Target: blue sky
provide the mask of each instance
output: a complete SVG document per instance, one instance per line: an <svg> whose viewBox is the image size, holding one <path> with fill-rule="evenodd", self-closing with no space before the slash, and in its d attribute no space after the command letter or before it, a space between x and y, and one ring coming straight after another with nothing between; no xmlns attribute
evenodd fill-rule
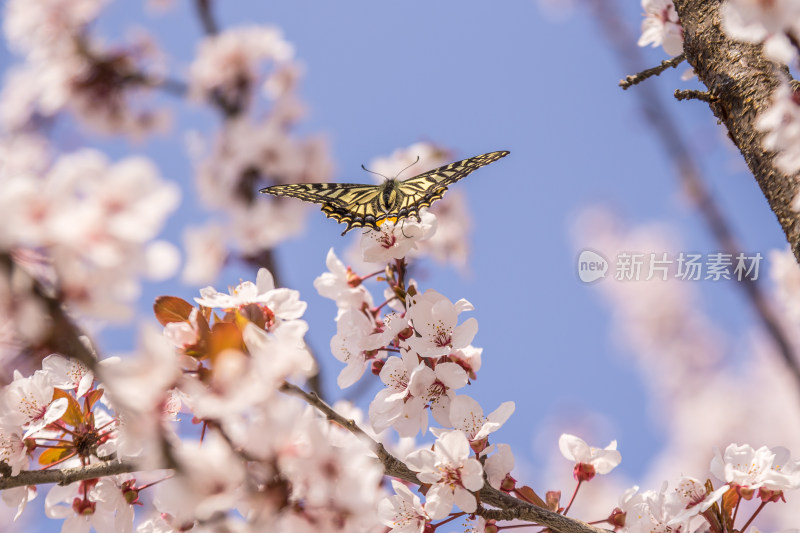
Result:
<svg viewBox="0 0 800 533"><path fill-rule="evenodd" d="M656 424L649 422L644 389L610 333L610 311L593 286L582 285L576 274L577 252L570 240L570 228L578 213L588 205L608 205L629 225L663 220L678 228L687 250L713 252L717 249L696 212L682 199L671 164L639 112L634 96L616 86L625 74L592 17L579 9L561 23L546 19L535 1L491 3L476 0L305 2L217 2L216 11L221 27L265 23L280 26L307 70L300 87L310 112L301 132L323 132L331 144L338 182L372 182L359 165L423 139L447 146L460 158L496 150L509 150L512 155L457 184L467 195L475 226L469 275L460 275L456 270L426 263L421 283L455 300L465 297L473 303L480 329L473 343L484 348L483 367L469 393L491 410L505 400L516 401L517 411L495 439L512 444L519 462L537 466L542 444L556 449L557 429L570 428L570 420L605 420L594 426L593 444L602 445L617 438L623 455L622 470L634 480L657 450L662 436ZM697 153L713 192L749 253L784 247L784 237L755 182L707 108L702 102L677 102L670 96L675 88L694 88L697 82L680 81L681 66L652 81ZM325 268L325 256L331 245L342 254L351 241L338 235L342 229L314 209L305 235L284 245L277 253L284 280L308 302L309 342L322 357L330 399L337 398L334 379L341 365L325 352L334 329L335 304L317 296L311 283ZM144 14L138 1L112 3L98 30L111 42L133 21L152 31L180 69L189 62L201 30L188 1L176 1L176 8L159 17ZM187 186L191 181L191 168L180 133L135 144L120 140L60 139L71 146L87 143L103 147L115 157L141 152L155 158L164 176ZM741 296L730 284L699 283L707 311L730 331L740 330L755 320ZM162 96L179 110L176 123L208 133L219 122L211 112ZM190 299L197 289L172 283L147 286L141 301L142 321L153 321L149 310L155 295L170 293ZM203 216L191 191L164 233L177 243L183 225ZM101 337L104 350L130 349L134 335L117 327ZM256 277L248 267L227 269L217 288ZM621 10L636 36L641 19L639 2L627 1ZM666 58L662 50L645 50L650 65ZM6 50L0 60L9 63Z"/></svg>

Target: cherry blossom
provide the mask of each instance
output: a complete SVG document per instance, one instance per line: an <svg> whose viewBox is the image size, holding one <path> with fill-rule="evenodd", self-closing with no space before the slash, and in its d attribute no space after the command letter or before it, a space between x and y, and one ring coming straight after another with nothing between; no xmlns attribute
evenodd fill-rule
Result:
<svg viewBox="0 0 800 533"><path fill-rule="evenodd" d="M179 353L185 353L194 347L199 340L199 335L200 325L199 327L200 314L197 309L193 309L187 321L171 322L165 325L163 333L166 338L178 349Z"/></svg>
<svg viewBox="0 0 800 533"><path fill-rule="evenodd" d="M148 94L151 85L157 83L159 52L153 41L142 30L137 33L133 42L108 50L104 43L88 34L85 27L96 15L105 2L94 0L79 0L77 10L71 2L67 8L62 0L48 0L33 4L23 1L8 2L4 27L9 40L25 53L26 62L14 68L3 89L3 97L0 103L0 119L9 131L25 130L40 117L52 117L64 111L70 111L85 124L100 132L127 134L135 138L167 126L170 117L164 110L136 109L139 96ZM150 78L144 73L148 70L154 71Z"/></svg>
<svg viewBox="0 0 800 533"><path fill-rule="evenodd" d="M402 179L404 176L398 176L398 171L407 169L409 173L420 174L451 162L451 155L448 150L434 144L426 142L417 142L407 147L397 149L388 156L373 158L367 167L378 175L372 177L377 181L381 180L380 176L391 176Z"/></svg>
<svg viewBox="0 0 800 533"><path fill-rule="evenodd" d="M391 480L395 495L384 499L379 503L378 512L382 523L391 529L391 533L423 533L426 525L430 522L430 518L422 505L419 497L410 491L406 485L396 480Z"/></svg>
<svg viewBox="0 0 800 533"><path fill-rule="evenodd" d="M409 377L409 392L413 398L421 399L426 407L430 407L431 413L440 425L451 427L450 410L451 401L456 397L455 390L467 385L468 378L465 371L456 363L438 363L433 369L423 363L417 366ZM403 435L407 437L407 433L401 431Z"/></svg>
<svg viewBox="0 0 800 533"><path fill-rule="evenodd" d="M299 291L283 288L275 288L273 276L266 268L260 268L255 282L245 281L241 283L227 294L219 292L210 286L200 290L201 297L194 300L199 304L206 307L228 310L240 309L249 304L257 304L264 312L284 321L297 319L302 316L308 304L299 300Z"/></svg>
<svg viewBox="0 0 800 533"><path fill-rule="evenodd" d="M182 281L188 284L194 284L209 283L215 280L223 267L228 256L228 251L225 244L226 238L223 227L215 222L199 227L189 227L184 230L183 238L186 260L181 276Z"/></svg>
<svg viewBox="0 0 800 533"><path fill-rule="evenodd" d="M591 447L578 437L568 434L562 434L559 440L559 448L563 456L567 459L575 462L574 476L577 481L589 481L597 474L607 474L621 463L621 455L616 449L616 441L613 441L603 449Z"/></svg>
<svg viewBox="0 0 800 533"><path fill-rule="evenodd" d="M429 208L429 212L435 216L436 223L430 234L415 242L414 248L408 251L408 255L417 252L421 256L430 256L441 263L450 262L459 267L465 266L469 250L468 243L471 223L464 193L458 189L450 192L442 199ZM452 160L450 151L444 148L428 142L418 142L407 147L398 149L388 156L373 158L367 166L370 170L380 175L402 177L403 172L398 176L398 171L407 170L408 174L419 174L444 165ZM392 237L387 237L386 243L392 242ZM374 253L379 254L380 250L376 248ZM407 237L412 234L406 231ZM364 261L372 261L365 257Z"/></svg>
<svg viewBox="0 0 800 533"><path fill-rule="evenodd" d="M433 451L424 449L411 453L406 460L409 468L417 472L421 482L432 484L426 495L425 509L432 519L440 519L445 517L451 512L453 505L457 505L462 511L469 513L476 510L477 503L473 492L480 490L483 486L483 468L478 460L470 457L470 447L466 437L461 431L450 431L441 433L435 442Z"/></svg>
<svg viewBox="0 0 800 533"><path fill-rule="evenodd" d="M755 0L727 0L722 6L721 10L723 30L731 37L738 40L764 44L764 52L766 56L783 63L790 63L796 55L796 51L786 33L796 33L800 28L800 6L792 0L779 0L767 2Z"/></svg>
<svg viewBox="0 0 800 533"><path fill-rule="evenodd" d="M402 436L411 436L420 430L424 432L427 428L427 417L424 400L410 396L409 385L411 374L418 368L424 366L413 353L407 352L401 357L388 357L380 372L380 379L387 387L379 392L369 406L369 415L370 421L375 431L379 432L395 424L400 420L404 422Z"/></svg>
<svg viewBox="0 0 800 533"><path fill-rule="evenodd" d="M85 365L74 359L69 359L57 354L53 354L42 360L42 371L49 376L55 387L75 390L76 396L81 398L90 388L94 380L94 375ZM87 346L90 351L93 351L87 337L83 336L81 338Z"/></svg>
<svg viewBox="0 0 800 533"><path fill-rule="evenodd" d="M409 308L408 317L414 325L414 329L420 336L410 337L407 341L410 347L423 357L435 357L446 355L451 351L466 348L472 341L478 329L476 318L470 318L461 324L457 326L458 316L461 312L473 310L473 305L463 298L454 304L441 294L429 288L424 294L410 297L408 303Z"/></svg>
<svg viewBox="0 0 800 533"><path fill-rule="evenodd" d="M667 532L671 530L670 523L678 509L668 500L668 485L665 481L659 491L646 491L634 494L627 492L628 497L622 509L626 512L625 525L625 531L629 533L651 533L655 531Z"/></svg>
<svg viewBox="0 0 800 533"><path fill-rule="evenodd" d="M157 235L168 215L178 205L179 193L176 185L162 181L153 164L143 158L130 158L114 163L98 151L86 149L59 157L43 176L20 175L10 176L8 182L9 195L0 200L0 204L10 221L1 240L9 246L46 250L48 254L37 261L41 280L53 284L57 278L64 298L78 311L92 315L122 319L131 312L126 304L138 295L138 276L148 274L147 243Z"/></svg>
<svg viewBox="0 0 800 533"><path fill-rule="evenodd" d="M447 357L452 361L458 364L467 371L470 379L476 379L478 370L480 370L482 362L481 358L482 354L482 348L478 348L471 345L462 349L454 350Z"/></svg>
<svg viewBox="0 0 800 533"><path fill-rule="evenodd" d="M248 90L260 77L259 72L260 63L265 61L284 62L291 60L293 56L293 46L283 39L281 32L278 28L262 26L247 26L234 28L216 35L206 37L200 44L196 58L190 68L190 90L194 96L209 99L222 98L229 103L238 102Z"/></svg>
<svg viewBox="0 0 800 533"><path fill-rule="evenodd" d="M683 504L683 510L678 512L669 523L669 525L678 525L687 524L692 518L701 514L708 510L714 503L718 502L729 489L729 485L724 485L709 493L706 489L705 484L695 478L687 477L683 477L678 482L673 494L679 505Z"/></svg>
<svg viewBox="0 0 800 533"><path fill-rule="evenodd" d="M258 327L254 323L249 323L244 327L243 337L245 344L252 355L257 375L262 387L272 391L269 387L276 388L285 380L294 377L300 377L307 378L315 372L315 363L303 339L308 329L308 324L301 320L293 320L285 323L279 328L272 332L268 332Z"/></svg>
<svg viewBox="0 0 800 533"><path fill-rule="evenodd" d="M672 0L641 0L641 2L645 17L641 27L642 34L638 41L638 46L645 46L649 44L654 47L663 46L665 52L671 56L676 56L683 52L683 30Z"/></svg>
<svg viewBox="0 0 800 533"><path fill-rule="evenodd" d="M82 32L85 27L97 17L108 0L78 0L74 2L67 0L49 0L33 3L22 0L12 0L6 3L3 24L3 29L10 44L18 50L35 56L50 55L63 46L70 46L72 37Z"/></svg>
<svg viewBox="0 0 800 533"><path fill-rule="evenodd" d="M180 389L184 402L197 419L212 421L223 424L239 422L238 416L248 412L255 405L266 400L274 393L274 388L263 383L252 358L240 350L227 349L215 355L215 364L203 381L187 375L181 380ZM273 355L279 357L283 354L277 353Z"/></svg>
<svg viewBox="0 0 800 533"><path fill-rule="evenodd" d="M283 453L279 459L282 472L291 480L296 497L302 498L309 509L327 509L335 514L350 515L355 530L360 530L377 522L376 508L383 494L375 490L383 475L383 469L370 458L367 447L353 438L347 447L333 446L324 436L327 432L326 424L315 414L306 429L296 440L294 453Z"/></svg>
<svg viewBox="0 0 800 533"><path fill-rule="evenodd" d="M168 432L164 423L172 416L164 410L170 399L170 391L178 382L181 376L181 370L174 350L167 340L154 329L143 329L140 339L141 346L135 357L111 357L101 360L98 371L116 412L119 423L118 440L115 444L117 453L120 457L135 458L144 465L154 466L161 464L163 449L161 440Z"/></svg>
<svg viewBox="0 0 800 533"><path fill-rule="evenodd" d="M496 444L496 451L487 457L484 464L484 468L486 473L487 481L491 486L499 490L503 489L504 482L509 481L513 482L513 478L510 478L510 472L513 470L515 462L511 447L507 444ZM482 456L494 451L495 445L492 445L481 453Z"/></svg>
<svg viewBox="0 0 800 533"><path fill-rule="evenodd" d="M760 113L756 121L756 127L760 130L766 132L762 142L765 149L777 152L775 163L782 170L788 174L793 174L800 169L800 126L800 97L790 86L787 81L778 86L773 94L772 103L766 110Z"/></svg>
<svg viewBox="0 0 800 533"><path fill-rule="evenodd" d="M716 447L710 468L711 473L733 486L746 499L750 499L755 491L761 489L760 496L770 499L778 492L800 488L800 461L791 459L789 450L782 447L769 448L765 446L755 449L748 445L731 444L725 450L724 454Z"/></svg>
<svg viewBox="0 0 800 533"><path fill-rule="evenodd" d="M51 488L45 499L45 513L49 518L65 519L62 529L62 533L88 533L92 527L97 533L113 533L126 530L118 530L115 515L116 508L100 499L98 493L102 485L114 482L105 479L83 481L64 486L56 485ZM132 527L132 522L128 530Z"/></svg>
<svg viewBox="0 0 800 533"><path fill-rule="evenodd" d="M21 516L29 501L35 499L38 494L37 486L23 486L3 490L0 494L0 496L6 505L13 508L18 508L13 519L15 521Z"/></svg>
<svg viewBox="0 0 800 533"><path fill-rule="evenodd" d="M4 463L11 468L11 475L18 475L20 471L28 465L29 461L27 452L27 448L22 437L23 431L21 427L5 423L0 423L0 463Z"/></svg>
<svg viewBox="0 0 800 533"><path fill-rule="evenodd" d="M201 443L187 441L179 448L174 450L176 460L180 466L179 474L156 485L156 505L159 509L168 510L178 523L185 523L197 519L204 520L219 512L224 512L234 507L239 499L242 483L247 475L244 466L221 436L212 431Z"/></svg>
<svg viewBox="0 0 800 533"><path fill-rule="evenodd" d="M337 319L337 333L331 340L331 352L338 360L348 365L341 371L337 379L337 383L341 389L348 387L360 379L366 367L368 359L372 357L368 353L382 347L386 344L384 337L381 333L375 333L375 321L362 311L354 308L346 308Z"/></svg>
<svg viewBox="0 0 800 533"><path fill-rule="evenodd" d="M436 231L426 239L418 241L419 256L430 256L440 263L451 263L461 269L466 269L470 249L469 245L472 228L472 221L465 193L460 190L450 190L444 198L430 207L430 212L436 216Z"/></svg>
<svg viewBox="0 0 800 533"><path fill-rule="evenodd" d="M325 140L317 137L295 138L289 134L290 127L297 121L297 113L287 107L283 100L258 122L245 115L227 121L214 140L213 145L209 147L200 139L195 139L192 154L197 161L196 180L201 198L209 207L228 209L234 217L242 209L257 217L262 223L269 222L278 228L272 231L262 230L262 241L269 237L274 243L281 242L301 229L306 207L302 203L283 201L279 199L259 198L259 202L253 202L253 184L256 179L278 183L321 182L329 180L332 174L332 165ZM235 225L242 225L246 220L237 217ZM269 209L258 208L259 205L268 205ZM281 239L279 232L289 232Z"/></svg>
<svg viewBox="0 0 800 533"><path fill-rule="evenodd" d="M431 213L423 209L420 213L420 223L414 218L403 219L396 223L388 220L381 225L379 229L370 229L363 231L361 239L361 248L363 260L370 263L385 263L405 257L411 250L416 248L418 242L431 236L436 229L436 217Z"/></svg>
<svg viewBox="0 0 800 533"><path fill-rule="evenodd" d="M314 280L314 286L320 295L334 300L340 309L354 308L360 309L366 304L369 308L373 307L372 296L362 284L360 277L342 263L331 247L326 258L326 265L329 271L322 274Z"/></svg>
<svg viewBox="0 0 800 533"><path fill-rule="evenodd" d="M18 371L14 371L14 380L2 390L2 411L0 411L0 420L5 424L22 427L25 431L22 437L24 439L43 429L51 423L59 419L66 411L68 405L66 398L53 399L53 391L55 387L49 375L40 370L29 377L22 376Z"/></svg>
<svg viewBox="0 0 800 533"><path fill-rule="evenodd" d="M487 416L483 416L483 409L477 401L465 394L452 399L450 407L450 420L454 428L464 432L471 443L487 438L489 434L498 430L514 412L515 406L514 402L504 402L497 409Z"/></svg>

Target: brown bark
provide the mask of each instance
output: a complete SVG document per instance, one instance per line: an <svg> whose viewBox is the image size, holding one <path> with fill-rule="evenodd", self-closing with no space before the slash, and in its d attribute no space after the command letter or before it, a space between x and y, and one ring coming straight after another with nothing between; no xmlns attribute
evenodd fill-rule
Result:
<svg viewBox="0 0 800 533"><path fill-rule="evenodd" d="M755 129L755 117L770 106L772 92L788 74L784 68L763 57L761 46L736 41L726 36L721 26L720 2L708 0L674 0L684 31L684 52L687 60L693 67L700 81L707 87L712 99L708 104L714 114L726 127L732 140L740 150L785 233L796 259L800 262L800 217L791 207L798 190L798 176L785 174L774 165L775 153L764 150L761 143L764 134Z"/></svg>

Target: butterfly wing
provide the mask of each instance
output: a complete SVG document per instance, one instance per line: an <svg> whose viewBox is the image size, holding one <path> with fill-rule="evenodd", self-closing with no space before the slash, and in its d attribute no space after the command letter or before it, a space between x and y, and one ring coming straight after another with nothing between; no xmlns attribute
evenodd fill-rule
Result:
<svg viewBox="0 0 800 533"><path fill-rule="evenodd" d="M277 185L261 189L261 193L292 197L308 202L322 204L321 209L327 216L348 225L342 235L355 227L370 227L376 229L386 220L397 221L413 216L419 220L419 210L442 198L449 185L463 178L475 170L508 155L509 151L496 151L449 164L402 181L389 180L381 185L346 184L332 183L316 183Z"/></svg>
<svg viewBox="0 0 800 533"><path fill-rule="evenodd" d="M376 210L377 200L383 189L380 185L346 184L334 183L310 183L306 184L295 184L277 185L261 189L260 192L276 196L293 197L308 202L322 204L321 209L327 216L347 225L343 235L353 228L366 226L378 229L376 224L378 214Z"/></svg>
<svg viewBox="0 0 800 533"><path fill-rule="evenodd" d="M430 205L443 197L449 185L458 181L480 167L487 165L509 154L509 151L495 151L452 163L418 175L400 182L398 190L400 196L391 215L399 219L415 216L419 220L419 210Z"/></svg>

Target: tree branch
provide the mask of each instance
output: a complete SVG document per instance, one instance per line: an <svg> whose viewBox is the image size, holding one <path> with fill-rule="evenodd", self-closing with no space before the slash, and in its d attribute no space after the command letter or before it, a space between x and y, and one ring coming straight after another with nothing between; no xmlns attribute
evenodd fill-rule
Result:
<svg viewBox="0 0 800 533"><path fill-rule="evenodd" d="M674 92L674 96L678 101L695 99L709 103L711 103L717 100L717 97L713 95L706 91L692 90L682 90L676 89Z"/></svg>
<svg viewBox="0 0 800 533"><path fill-rule="evenodd" d="M204 30L207 35L214 35L218 33L219 29L211 10L211 0L196 0L195 4L197 12Z"/></svg>
<svg viewBox="0 0 800 533"><path fill-rule="evenodd" d="M661 73L669 68L675 68L686 59L684 54L679 55L670 59L662 61L660 65L658 66L646 69L634 75L629 75L623 80L619 81L619 86L624 90L626 90L632 86L640 83L650 77L661 74Z"/></svg>
<svg viewBox="0 0 800 533"><path fill-rule="evenodd" d="M561 533L611 533L607 530L595 527L585 523L533 505L514 498L492 487L487 483L479 492L480 501L499 508L499 510L480 509L474 514L499 520L518 519L536 523L545 526ZM387 475L415 484L421 485L414 472L401 461L390 454L381 443L377 442L367 434L352 420L346 419L313 393L308 393L296 385L285 383L280 389L284 392L301 398L325 415L327 419L340 425L371 446L384 466L384 470Z"/></svg>
<svg viewBox="0 0 800 533"><path fill-rule="evenodd" d="M709 104L711 111L726 127L730 137L740 150L783 229L796 259L800 262L800 217L791 207L798 190L798 175L787 176L774 165L775 153L765 151L762 145L763 134L756 129L754 123L758 114L770 106L772 93L787 74L786 68L774 64L763 56L761 46L735 41L725 35L721 27L720 2L708 2L704 0L674 0L684 31L684 49L687 60L693 67L699 79L717 99Z"/></svg>
<svg viewBox="0 0 800 533"><path fill-rule="evenodd" d="M88 465L89 466L60 469L22 471L16 476L0 476L0 490L8 489L23 486L56 483L63 485L67 485L73 482L138 471L138 467L132 463L115 461Z"/></svg>
<svg viewBox="0 0 800 533"><path fill-rule="evenodd" d="M643 111L669 156L673 161L686 193L697 208L708 229L724 252L736 257L742 251L730 225L708 189L705 178L677 124L666 110L658 94L651 86L642 85L635 91ZM800 392L800 366L788 335L758 282L749 278L734 284L743 291L747 299L775 344L778 352L794 378ZM634 71L642 64L640 49L634 45L635 39L615 8L616 3L603 0L591 0L590 3L610 42L616 50L625 68ZM749 115L735 121L737 128L747 127L749 132L746 136L741 130L737 135L749 141L750 157L742 151L746 157L768 158L760 144L761 135L755 132L753 125L755 114L751 108ZM716 97L708 102L712 110L726 109L720 105L731 99L730 86L721 82L708 87L708 93ZM779 194L773 195L783 201L781 212L796 217L790 206L795 193L785 181L792 181L784 175L784 185L776 184ZM719 59L712 59L712 50L698 52L685 46L685 55L697 72L696 54L706 54L702 59L710 64L702 68L712 68ZM719 3L694 0L694 9L712 9L716 12ZM772 63L766 62L756 48L746 44L751 53L757 53L763 67L773 71ZM739 55L729 55L740 59L726 59L742 68L750 63ZM717 13L716 39L722 39ZM730 73L740 80L747 77L744 73ZM772 88L763 90L762 98L768 98ZM729 46L742 46L742 43L727 42ZM739 106L753 105L740 100ZM796 258L799 249L792 243ZM775 154L768 156L770 166ZM795 236L800 238L800 226ZM771 83L778 84L776 77Z"/></svg>

